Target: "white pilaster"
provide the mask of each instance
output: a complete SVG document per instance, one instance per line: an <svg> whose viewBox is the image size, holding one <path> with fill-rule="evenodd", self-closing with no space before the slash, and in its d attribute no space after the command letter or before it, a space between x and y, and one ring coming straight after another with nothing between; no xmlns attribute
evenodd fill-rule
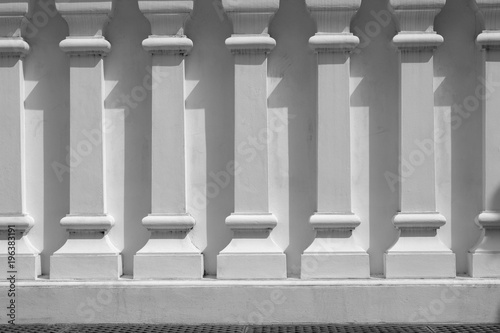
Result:
<svg viewBox="0 0 500 333"><path fill-rule="evenodd" d="M261 145L254 155L250 156L241 150L242 144L258 137L268 131L267 98L267 55L275 47L276 41L268 35L268 23L279 7L279 0L259 0L255 1L233 0L223 0L224 9L232 21L234 34L226 40L226 45L233 54L235 61L235 164L240 170L235 176L235 210L226 220L226 224L233 232L233 238L228 246L221 251L217 258L217 276L221 279L273 279L286 278L286 257L283 251L272 239L271 232L278 222L276 217L269 210L268 149L266 144Z"/></svg>
<svg viewBox="0 0 500 333"><path fill-rule="evenodd" d="M5 1L0 4L0 78L0 91L2 95L2 120L0 124L0 265L0 279L4 279L11 274L7 271L14 271L17 279L35 279L41 272L39 251L32 245L27 235L34 224L34 219L27 213L25 200L26 194L25 174L26 170L25 161L25 123L23 57L29 52L29 46L23 39L21 35L21 27L29 11L29 1ZM9 245L15 249L8 249ZM13 261L13 266L8 265ZM8 236L14 237L8 240ZM9 226L12 227L9 233Z"/></svg>
<svg viewBox="0 0 500 333"><path fill-rule="evenodd" d="M393 223L399 232L399 240L385 253L385 274L387 278L442 278L456 276L455 255L438 237L437 230L446 223L445 217L436 211L435 174L434 139L434 127L433 52L443 42L443 38L432 29L435 16L445 4L445 0L390 0L399 24L399 33L394 37L393 42L400 52L400 168L404 169L406 160L416 166L414 172L400 183L400 211L394 218ZM426 155L419 148L422 144L426 145Z"/></svg>
<svg viewBox="0 0 500 333"><path fill-rule="evenodd" d="M120 252L110 241L108 233L115 223L113 217L107 214L106 197L105 165L106 161L104 127L104 88L103 57L110 52L111 45L103 36L102 32L109 19L112 9L112 1L94 0L56 0L56 7L68 24L70 35L60 43L61 50L67 53L70 59L70 152L75 151L82 157L80 163L71 166L70 179L70 213L59 222L69 233L69 237L65 244L51 256L50 267L50 279L117 279L122 273L122 264Z"/></svg>
<svg viewBox="0 0 500 333"><path fill-rule="evenodd" d="M192 41L183 34L183 26L193 7L193 0L177 1L140 1L138 6L151 23L152 35L143 42L144 49L152 54L153 63L152 112L152 201L151 214L143 219L142 223L151 233L150 241L134 256L134 279L180 279L185 278L200 279L203 275L203 257L200 251L191 241L189 233L195 224L195 220L186 210L185 104L184 88L185 84L185 57L193 45Z"/></svg>
<svg viewBox="0 0 500 333"><path fill-rule="evenodd" d="M498 148L500 141L500 135L499 131L500 119L498 112L498 106L500 102L500 93L494 89L484 100L483 155L483 212L476 218L476 223L481 229L481 236L476 245L468 253L469 273L472 277L500 277L500 203L497 199L500 188L500 155ZM500 74L500 1L494 1L476 0L484 19L484 31L477 38L477 43L482 49L485 76L486 82L497 82Z"/></svg>
<svg viewBox="0 0 500 333"><path fill-rule="evenodd" d="M301 266L301 278L369 278L369 256L356 242L353 231L362 221L352 212L351 201L351 173L350 106L350 51L359 44L359 38L350 33L349 27L351 19L361 4L360 0L345 1L341 4L332 1L328 2L320 0L306 0L307 5L317 23L318 32L309 41L310 46L317 54L318 99L317 120L317 202L316 213L308 220L316 232L316 237L310 246L303 252Z"/></svg>

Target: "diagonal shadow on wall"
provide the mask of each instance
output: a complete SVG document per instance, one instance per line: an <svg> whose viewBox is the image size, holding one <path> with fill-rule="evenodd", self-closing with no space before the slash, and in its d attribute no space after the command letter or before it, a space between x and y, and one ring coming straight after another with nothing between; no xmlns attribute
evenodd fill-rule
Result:
<svg viewBox="0 0 500 333"><path fill-rule="evenodd" d="M25 60L24 66L27 94L25 102L26 114L26 130L27 205L28 212L35 218L35 226L30 232L30 237L35 246L41 251L42 275L49 275L49 257L63 245L67 237L66 231L60 226L59 222L69 211L69 176L67 159L69 140L69 59L59 48L59 42L67 36L68 32L67 24L55 10L54 1L47 3L51 9L49 12L42 8L38 2L34 2L33 14L38 13L37 18L47 18L31 25L35 28L27 29L27 33L24 37L30 46L31 51Z"/></svg>
<svg viewBox="0 0 500 333"><path fill-rule="evenodd" d="M234 181L231 166L234 160L234 59L225 45L225 39L231 35L232 29L231 22L224 12L220 0L209 1L195 1L192 16L186 27L186 33L193 41L194 46L186 61L186 131L188 183L188 205L190 212L196 219L197 225L192 232L192 237L204 255L205 274L211 276L216 275L217 265L217 255L231 240L231 231L225 224L225 220L234 210Z"/></svg>

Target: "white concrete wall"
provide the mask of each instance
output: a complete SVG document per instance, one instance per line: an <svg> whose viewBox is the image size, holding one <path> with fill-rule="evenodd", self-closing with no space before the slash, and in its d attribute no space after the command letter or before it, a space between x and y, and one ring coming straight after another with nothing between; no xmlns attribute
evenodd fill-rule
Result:
<svg viewBox="0 0 500 333"><path fill-rule="evenodd" d="M281 0L279 10L270 24L270 34L278 42L269 59L269 111L272 117L288 117L285 129L278 132L270 147L271 210L280 221L273 232L274 239L285 250L289 277L300 273L300 256L315 236L308 221L315 209L316 66L314 54L308 45L308 39L317 31L303 0ZM223 43L233 29L218 0L197 0L185 33L194 41L194 48L186 63L188 190L188 204L197 224L191 234L194 242L204 253L206 275L214 275L216 271L216 255L231 241L231 234L223 220L233 212L234 185L219 186L210 175L225 171L234 154L234 87L233 58ZM371 275L383 274L383 254L396 240L397 234L391 220L398 210L398 189L393 191L386 180L386 171L398 174L398 67L396 50L390 43L397 30L394 23L380 24L372 14L387 9L388 0L363 0L360 10L351 23L351 31L362 40L351 61L352 148L353 209L363 222L355 232L370 256ZM441 239L456 253L458 274L467 274L467 252L478 239L480 231L473 221L482 209L482 116L479 108L467 118L458 115L450 124L445 117L455 105L464 105L481 85L479 67L480 52L473 42L482 27L468 0L450 0L436 19L435 30L446 39L435 55L434 92L436 127L446 132L446 140L437 146L436 180L438 209L449 222L439 231ZM112 45L112 51L105 61L106 115L114 121L113 130L107 133L108 207L117 224L109 233L113 243L123 250L124 275L132 275L133 255L146 243L149 234L140 221L150 213L151 163L151 93L142 86L152 59L142 48L141 43L150 33L150 24L139 10L136 0L115 1L114 17L104 33ZM42 0L34 8L36 30L24 37L33 49L25 62L26 94L27 210L35 220L35 226L29 234L32 242L42 253L42 274L49 275L49 256L63 245L67 235L58 222L69 212L69 173L65 172L59 180L52 167L55 162L67 165L69 139L69 60L57 44L68 35L68 26L60 16L44 9L39 4L54 1ZM213 193L204 205L202 195L208 183Z"/></svg>

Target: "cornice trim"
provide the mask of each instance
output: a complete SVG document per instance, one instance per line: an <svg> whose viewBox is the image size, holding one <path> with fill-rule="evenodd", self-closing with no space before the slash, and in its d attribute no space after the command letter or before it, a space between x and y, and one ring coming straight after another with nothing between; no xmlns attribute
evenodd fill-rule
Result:
<svg viewBox="0 0 500 333"><path fill-rule="evenodd" d="M234 213L226 218L225 222L228 227L233 230L252 230L273 229L277 224L277 219L275 215L271 214L252 214Z"/></svg>
<svg viewBox="0 0 500 333"><path fill-rule="evenodd" d="M25 42L22 38L10 39L0 39L0 56L5 57L23 57L29 53L30 49L29 44Z"/></svg>
<svg viewBox="0 0 500 333"><path fill-rule="evenodd" d="M61 50L71 56L92 55L99 55L103 56L107 54L111 51L111 44L107 40L102 37L85 37L81 38L75 37L69 37L59 43L59 45Z"/></svg>
<svg viewBox="0 0 500 333"><path fill-rule="evenodd" d="M236 54L249 53L269 53L276 46L276 42L273 38L268 35L234 35L231 37L227 38L225 42L226 46L231 52Z"/></svg>
<svg viewBox="0 0 500 333"><path fill-rule="evenodd" d="M348 52L355 48L360 42L359 38L352 34L316 34L309 39L309 44L312 49L316 52Z"/></svg>
<svg viewBox="0 0 500 333"><path fill-rule="evenodd" d="M393 42L396 47L401 50L410 49L435 49L444 42L444 38L440 35L436 33L400 33L393 37Z"/></svg>
<svg viewBox="0 0 500 333"><path fill-rule="evenodd" d="M115 222L114 218L109 215L68 215L60 221L61 226L71 231L76 230L89 230L94 231L98 230L107 232L114 226Z"/></svg>
<svg viewBox="0 0 500 333"><path fill-rule="evenodd" d="M446 224L446 219L443 215L436 212L410 213L405 213L399 212L393 219L393 224L397 229L406 228L432 228L436 229L441 227Z"/></svg>
<svg viewBox="0 0 500 333"><path fill-rule="evenodd" d="M164 230L166 229L174 231L175 230L190 230L194 227L196 223L194 218L190 214L180 215L174 215L176 214L169 215L155 214L151 214L145 218L141 221L144 227L149 230Z"/></svg>
<svg viewBox="0 0 500 333"><path fill-rule="evenodd" d="M500 32L496 31L497 32L483 32L478 35L476 40L476 44L481 47L486 49L491 48L500 48Z"/></svg>
<svg viewBox="0 0 500 333"><path fill-rule="evenodd" d="M179 36L151 36L143 41L142 44L144 50L152 54L171 54L186 55L190 52L193 47L193 43L192 40L184 36Z"/></svg>

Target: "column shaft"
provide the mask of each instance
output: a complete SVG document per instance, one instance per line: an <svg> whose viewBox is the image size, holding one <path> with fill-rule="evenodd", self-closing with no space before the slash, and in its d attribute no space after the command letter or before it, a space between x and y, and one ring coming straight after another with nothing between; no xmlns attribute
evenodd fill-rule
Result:
<svg viewBox="0 0 500 333"><path fill-rule="evenodd" d="M484 137L483 144L483 210L476 219L476 223L481 230L481 235L473 248L469 250L468 257L469 274L473 277L485 278L490 277L500 277L500 202L499 198L500 184L500 175L498 171L500 164L500 155L498 149L500 142L500 134L498 129L500 125L500 117L498 113L498 106L500 102L500 93L496 90L490 90L486 87L488 96L484 96L483 111L483 133ZM485 30L477 38L477 43L482 49L485 79L486 83L500 82L500 22L498 18L500 13L500 2L494 3L490 1L477 0L480 12L484 16Z"/></svg>
<svg viewBox="0 0 500 333"><path fill-rule="evenodd" d="M385 253L384 267L386 278L447 278L456 276L455 254L438 238L437 230L446 223L445 217L436 211L434 136L435 123L434 125L433 56L434 50L443 42L443 38L433 31L433 20L444 4L444 1L427 2L391 0L391 3L398 21L400 32L392 40L400 54L400 175L406 175L400 181L400 210L394 218L393 223L399 233L397 242Z"/></svg>
<svg viewBox="0 0 500 333"><path fill-rule="evenodd" d="M122 272L122 262L120 252L111 241L108 234L115 223L114 218L107 213L106 200L106 162L104 126L104 64L103 57L110 52L111 46L102 35L103 29L109 19L112 7L112 1L80 1L76 3L63 0L57 0L55 6L69 25L70 35L59 44L61 50L70 56L70 154L71 158L70 185L70 213L61 220L61 226L68 230L69 236L65 244L50 257L50 279L118 279Z"/></svg>
<svg viewBox="0 0 500 333"><path fill-rule="evenodd" d="M311 216L309 221L316 234L312 243L303 253L301 263L301 279L328 278L369 278L369 255L357 243L354 231L361 223L359 217L352 212L351 199L351 149L350 78L350 53L359 43L359 38L349 32L350 21L360 6L360 0L347 1L348 6L338 6L334 3L327 4L316 0L307 0L307 5L317 23L318 31L309 41L310 46L317 54L317 75L318 79L317 108L317 205L315 214Z"/></svg>
<svg viewBox="0 0 500 333"><path fill-rule="evenodd" d="M235 164L240 170L235 176L235 211L226 220L226 224L233 232L233 239L220 253L217 258L217 278L222 279L249 279L254 278L277 279L286 277L286 257L282 250L272 239L271 232L278 223L277 218L270 212L268 168L269 159L268 152L267 67L267 55L277 43L266 33L270 19L279 6L279 2L275 0L265 0L256 2L224 0L223 5L225 10L232 19L234 34L226 40L226 45L233 53L235 65Z"/></svg>
<svg viewBox="0 0 500 333"><path fill-rule="evenodd" d="M34 279L41 274L41 269L39 252L31 243L27 235L29 231L34 225L34 219L27 213L26 204L26 187L25 174L26 170L25 159L25 125L23 57L29 50L28 44L19 37L11 37L0 41L1 50L0 55L0 93L2 97L2 122L0 122L0 153L2 157L0 161L0 263L1 269L0 278L4 279L13 274L19 279ZM15 260L8 260L13 256ZM6 20L4 16L1 20Z"/></svg>
<svg viewBox="0 0 500 333"><path fill-rule="evenodd" d="M193 0L178 1L176 6L167 1L140 1L138 6L151 23L153 35L143 41L143 48L152 54L153 76L152 103L152 195L151 214L143 219L142 223L152 234L146 245L134 256L134 279L200 279L203 275L203 257L200 250L194 245L189 235L195 224L194 218L187 212L186 205L185 96L185 57L193 46L192 40L183 35L184 24L193 8Z"/></svg>

